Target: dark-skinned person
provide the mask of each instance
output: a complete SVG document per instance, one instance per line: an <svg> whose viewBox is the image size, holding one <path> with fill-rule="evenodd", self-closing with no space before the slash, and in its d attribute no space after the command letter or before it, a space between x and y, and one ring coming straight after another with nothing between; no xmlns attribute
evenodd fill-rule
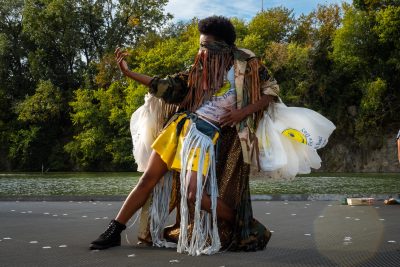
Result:
<svg viewBox="0 0 400 267"><path fill-rule="evenodd" d="M131 117L131 129L133 141L133 152L138 168L143 174L104 233L91 243L90 249L104 249L121 245L121 233L132 216L141 209L138 241L160 247L175 247L178 252L192 255L213 254L223 250L240 251L254 251L264 249L271 237L271 232L253 217L249 188L250 165L281 177L309 171L310 167L317 168L320 161L314 147L305 144L311 137L315 138L316 148L324 146L334 126L324 117L315 119L321 124L316 125L314 119L298 118L297 111L291 111L280 101L278 84L258 58L251 51L235 47L236 34L234 27L228 18L218 16L212 16L199 21L198 28L200 34L199 49L192 66L187 70L163 78L149 76L131 71L126 62L127 52L119 48L115 52L118 65L124 75L148 87L150 92L145 96L145 103ZM297 124L304 121L315 128L329 124L330 133L321 136L295 129L282 133L287 127L279 124L279 117L286 124L294 120ZM167 217L176 208L176 222L172 225L166 226ZM277 117L267 115L275 109ZM277 154L279 161L269 161ZM294 154L286 157L286 164L282 158L288 153ZM286 118L295 114L295 119Z"/></svg>

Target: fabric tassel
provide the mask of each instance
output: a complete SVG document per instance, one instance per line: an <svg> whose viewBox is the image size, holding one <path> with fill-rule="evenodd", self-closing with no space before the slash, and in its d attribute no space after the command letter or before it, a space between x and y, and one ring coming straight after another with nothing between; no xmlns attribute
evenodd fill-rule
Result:
<svg viewBox="0 0 400 267"><path fill-rule="evenodd" d="M248 98L251 102L248 104L253 104L259 100L261 99L261 95L260 88L261 84L260 83L259 73L260 65L259 59L255 58L248 61L249 73L245 75L249 75L249 78L244 80L246 81L245 86L247 90L246 90L249 94ZM262 110L255 113L255 122L257 122L261 119L263 115L263 111ZM255 125L256 129L257 125Z"/></svg>
<svg viewBox="0 0 400 267"><path fill-rule="evenodd" d="M140 216L142 209L140 209L133 215L131 216L134 217L136 213L137 214L136 217L132 223L127 227L127 231L125 233L125 238L128 244L131 245L132 245L128 237L128 232L129 232L128 230L132 228L136 223L137 221L140 217Z"/></svg>
<svg viewBox="0 0 400 267"><path fill-rule="evenodd" d="M233 54L234 46L230 46L222 42L218 42L216 41L201 48L195 59L194 64L190 71L188 81L189 92L181 104L180 107L186 110L193 112L199 108L203 103L211 98L214 93L220 89L223 85L226 72L233 64Z"/></svg>
<svg viewBox="0 0 400 267"><path fill-rule="evenodd" d="M177 249L179 253L187 252L189 255L212 254L218 252L221 247L218 231L216 210L218 191L215 161L214 146L210 138L197 130L195 123L192 123L183 144L181 155L182 160L181 181L181 217L180 234ZM193 156L189 157L196 149L200 149L199 156L199 169L197 173L197 186L193 228L190 236L188 232L189 218L189 210L187 202L188 198L188 188L191 176L191 168ZM211 197L211 214L205 211L201 210L201 202L204 189ZM208 153L210 161L208 169L206 173L204 182L202 172L205 161L206 153Z"/></svg>
<svg viewBox="0 0 400 267"><path fill-rule="evenodd" d="M165 225L169 215L169 207L170 197L172 189L172 173L170 170L156 185L153 190L153 198L152 205L150 211L150 231L152 239L153 245L159 247L176 248L176 244L172 242L167 242L163 236Z"/></svg>

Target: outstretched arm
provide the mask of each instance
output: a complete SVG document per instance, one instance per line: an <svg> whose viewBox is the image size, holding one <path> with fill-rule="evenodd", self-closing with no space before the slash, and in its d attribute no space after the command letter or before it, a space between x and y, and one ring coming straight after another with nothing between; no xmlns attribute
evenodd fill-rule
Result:
<svg viewBox="0 0 400 267"><path fill-rule="evenodd" d="M162 79L157 76L151 77L147 75L142 74L130 71L128 67L127 63L125 59L128 54L126 51L122 51L119 47L115 51L115 56L119 67L122 73L126 76L148 87L149 87L149 92L156 97L163 99L167 103L177 104L181 102L187 94L188 90L187 83L188 75L188 71L181 72L176 74L170 75Z"/></svg>
<svg viewBox="0 0 400 267"><path fill-rule="evenodd" d="M142 74L130 71L128 67L127 63L125 59L128 54L126 51L122 51L119 47L115 50L115 55L117 62L118 66L123 74L128 77L146 86L150 86L151 81L153 78L149 76Z"/></svg>

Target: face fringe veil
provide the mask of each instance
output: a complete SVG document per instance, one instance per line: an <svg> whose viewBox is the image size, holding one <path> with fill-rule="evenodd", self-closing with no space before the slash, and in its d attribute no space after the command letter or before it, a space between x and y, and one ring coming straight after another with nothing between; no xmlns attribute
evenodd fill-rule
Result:
<svg viewBox="0 0 400 267"><path fill-rule="evenodd" d="M202 44L200 50L195 59L194 64L189 73L189 77L188 84L189 90L188 94L183 101L180 106L189 111L193 112L199 108L205 101L210 99L212 95L222 87L224 82L224 77L226 73L233 64L233 56L234 46L228 45L224 42L215 41L207 44Z"/></svg>

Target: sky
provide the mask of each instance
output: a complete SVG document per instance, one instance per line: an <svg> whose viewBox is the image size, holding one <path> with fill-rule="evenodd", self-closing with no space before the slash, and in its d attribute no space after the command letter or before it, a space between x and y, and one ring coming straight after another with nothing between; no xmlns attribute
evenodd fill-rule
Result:
<svg viewBox="0 0 400 267"><path fill-rule="evenodd" d="M184 20L185 21L192 19L193 17L202 18L213 15L222 15L228 17L237 17L248 21L260 11L263 3L264 9L281 6L294 10L294 14L298 16L302 13L307 14L316 9L318 4L329 4L345 2L351 3L353 0L281 0L283 1L275 0L170 0L165 9L165 11L171 13L174 17L174 21Z"/></svg>

